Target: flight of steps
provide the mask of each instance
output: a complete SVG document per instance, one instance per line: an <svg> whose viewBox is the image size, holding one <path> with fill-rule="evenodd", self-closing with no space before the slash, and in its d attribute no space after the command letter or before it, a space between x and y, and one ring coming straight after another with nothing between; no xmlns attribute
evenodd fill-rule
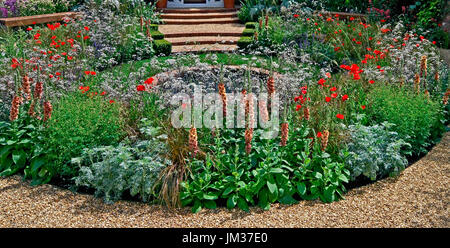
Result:
<svg viewBox="0 0 450 248"><path fill-rule="evenodd" d="M219 52L234 51L237 47L236 43L239 40L244 29L244 25L240 24L237 15L237 9L213 8L206 8L202 9L164 9L160 10L163 24L159 26L159 31L165 35L165 39L173 44L172 53L191 52L211 52L215 51Z"/></svg>

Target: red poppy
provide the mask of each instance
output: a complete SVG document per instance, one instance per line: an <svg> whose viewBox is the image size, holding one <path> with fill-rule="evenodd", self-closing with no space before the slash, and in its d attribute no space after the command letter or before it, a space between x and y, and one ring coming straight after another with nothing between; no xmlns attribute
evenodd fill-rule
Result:
<svg viewBox="0 0 450 248"><path fill-rule="evenodd" d="M321 78L318 82L318 84L323 86L326 81L325 79Z"/></svg>
<svg viewBox="0 0 450 248"><path fill-rule="evenodd" d="M32 31L32 29L33 28L29 27L25 30L30 31Z"/></svg>
<svg viewBox="0 0 450 248"><path fill-rule="evenodd" d="M145 86L143 85L138 85L137 87L137 91L145 91Z"/></svg>
<svg viewBox="0 0 450 248"><path fill-rule="evenodd" d="M84 71L85 74L88 75L92 72L89 71Z"/></svg>
<svg viewBox="0 0 450 248"><path fill-rule="evenodd" d="M298 18L300 16L298 14L294 14L293 16L294 18Z"/></svg>
<svg viewBox="0 0 450 248"><path fill-rule="evenodd" d="M335 116L339 119L343 119L342 120L344 119L344 115L340 114L338 114Z"/></svg>
<svg viewBox="0 0 450 248"><path fill-rule="evenodd" d="M365 110L366 106L364 105L361 106L362 110Z"/></svg>
<svg viewBox="0 0 450 248"><path fill-rule="evenodd" d="M106 92L104 91L99 95L103 96L106 95Z"/></svg>
<svg viewBox="0 0 450 248"><path fill-rule="evenodd" d="M343 95L342 97L342 101L346 101L348 99L348 95Z"/></svg>
<svg viewBox="0 0 450 248"><path fill-rule="evenodd" d="M331 97L325 97L325 101L328 102L332 101L331 100Z"/></svg>
<svg viewBox="0 0 450 248"><path fill-rule="evenodd" d="M369 82L370 84L374 84L376 82L374 80L370 80Z"/></svg>
<svg viewBox="0 0 450 248"><path fill-rule="evenodd" d="M89 27L85 26L84 29L87 31L89 31Z"/></svg>
<svg viewBox="0 0 450 248"><path fill-rule="evenodd" d="M110 100L109 103L112 104L116 102L114 100Z"/></svg>
<svg viewBox="0 0 450 248"><path fill-rule="evenodd" d="M297 105L296 107L296 111L298 111L303 107L301 105Z"/></svg>
<svg viewBox="0 0 450 248"><path fill-rule="evenodd" d="M329 90L332 92L336 91L338 89L335 87L333 87Z"/></svg>
<svg viewBox="0 0 450 248"><path fill-rule="evenodd" d="M150 85L148 84L152 84L154 80L155 79L151 77L147 79L144 83Z"/></svg>
<svg viewBox="0 0 450 248"><path fill-rule="evenodd" d="M90 74L92 75L96 75L96 72L95 71L91 71Z"/></svg>
<svg viewBox="0 0 450 248"><path fill-rule="evenodd" d="M323 134L319 131L317 134L317 138L320 138L322 135Z"/></svg>
<svg viewBox="0 0 450 248"><path fill-rule="evenodd" d="M86 40L90 38L89 36L84 36L83 39Z"/></svg>
<svg viewBox="0 0 450 248"><path fill-rule="evenodd" d="M331 94L332 99L333 98L336 98L338 94L336 93L335 93Z"/></svg>

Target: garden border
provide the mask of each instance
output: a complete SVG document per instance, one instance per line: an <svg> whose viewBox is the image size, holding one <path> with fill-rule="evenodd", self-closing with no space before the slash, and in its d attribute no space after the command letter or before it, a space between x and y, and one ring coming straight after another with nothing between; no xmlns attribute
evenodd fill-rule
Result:
<svg viewBox="0 0 450 248"><path fill-rule="evenodd" d="M18 17L0 18L0 24L1 24L7 27L15 27L31 25L38 24L42 24L52 22L62 21L64 17L67 17L74 18L80 15L80 12L63 12L59 13L47 14L40 15L28 16Z"/></svg>

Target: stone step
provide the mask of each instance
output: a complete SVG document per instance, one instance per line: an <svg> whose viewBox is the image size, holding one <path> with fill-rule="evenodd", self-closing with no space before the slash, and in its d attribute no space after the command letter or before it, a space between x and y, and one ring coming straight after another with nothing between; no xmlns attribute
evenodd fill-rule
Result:
<svg viewBox="0 0 450 248"><path fill-rule="evenodd" d="M161 13L184 13L188 14L207 13L216 13L231 12L235 12L239 9L233 8L235 9L219 8L183 8L181 9L159 9Z"/></svg>
<svg viewBox="0 0 450 248"><path fill-rule="evenodd" d="M213 44L211 45L196 45L178 46L174 46L172 50L172 53L200 53L219 52L232 52L236 50L237 50L237 45L225 45Z"/></svg>
<svg viewBox="0 0 450 248"><path fill-rule="evenodd" d="M174 35L176 36L179 34L192 33L194 34L199 33L214 33L218 32L223 33L242 33L245 27L245 26L239 23L233 23L229 24L223 24L219 26L214 24L210 24L188 25L159 25L159 31L166 35L176 34ZM182 36L185 37L187 36Z"/></svg>
<svg viewBox="0 0 450 248"><path fill-rule="evenodd" d="M177 46L196 45L214 44L225 45L230 45L238 43L236 42L241 38L237 37L230 37L210 36L207 36L203 37L193 37L171 38L166 38L167 41L171 42L173 46Z"/></svg>
<svg viewBox="0 0 450 248"><path fill-rule="evenodd" d="M169 33L165 34L165 38L172 38L191 37L203 37L207 36L222 37L241 37L242 33L240 32L182 32L178 33Z"/></svg>
<svg viewBox="0 0 450 248"><path fill-rule="evenodd" d="M239 19L237 18L212 18L208 19L204 19L188 20L181 20L167 19L163 19L163 23L167 25L189 25L208 24L222 24L239 23Z"/></svg>
<svg viewBox="0 0 450 248"><path fill-rule="evenodd" d="M237 12L226 12L222 13L209 13L189 14L180 13L172 14L162 14L161 17L163 19L177 19L175 20L184 19L202 19L221 18L233 18L237 17Z"/></svg>

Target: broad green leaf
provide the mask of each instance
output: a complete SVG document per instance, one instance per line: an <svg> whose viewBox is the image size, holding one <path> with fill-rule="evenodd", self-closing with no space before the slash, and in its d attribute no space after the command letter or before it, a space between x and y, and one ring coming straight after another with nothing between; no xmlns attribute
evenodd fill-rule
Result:
<svg viewBox="0 0 450 248"><path fill-rule="evenodd" d="M271 194L275 194L275 193L278 189L276 183L272 181L272 183L269 179L266 184L267 184L269 191Z"/></svg>
<svg viewBox="0 0 450 248"><path fill-rule="evenodd" d="M249 207L247 203L243 198L239 197L239 198L237 202L238 207L242 210L246 212L249 212Z"/></svg>
<svg viewBox="0 0 450 248"><path fill-rule="evenodd" d="M22 150L18 150L20 151L13 151L12 158L13 158L13 162L20 168L24 167L26 162L26 153Z"/></svg>
<svg viewBox="0 0 450 248"><path fill-rule="evenodd" d="M197 199L198 200L195 200L194 204L191 210L193 214L194 213L197 213L201 210L202 206L201 205L201 201Z"/></svg>
<svg viewBox="0 0 450 248"><path fill-rule="evenodd" d="M234 208L235 207L237 203L237 198L239 198L235 195L234 195L230 197L229 197L227 201L227 208L230 209Z"/></svg>
<svg viewBox="0 0 450 248"><path fill-rule="evenodd" d="M222 195L225 196L226 196L231 193L234 189L233 187L229 187L226 189L225 190Z"/></svg>
<svg viewBox="0 0 450 248"><path fill-rule="evenodd" d="M294 199L291 195L285 195L285 196L279 199L279 201L281 204L285 204L289 205L296 204L298 201Z"/></svg>
<svg viewBox="0 0 450 248"><path fill-rule="evenodd" d="M304 183L301 183L297 184L297 191L300 195L304 195L306 192L306 187Z"/></svg>
<svg viewBox="0 0 450 248"><path fill-rule="evenodd" d="M212 200L207 200L209 201L204 201L204 204L205 208L211 209L215 209L217 206L216 207L216 202Z"/></svg>
<svg viewBox="0 0 450 248"><path fill-rule="evenodd" d="M208 200L216 200L218 197L216 195L209 193L211 194L208 194L204 193L203 195L203 199Z"/></svg>

